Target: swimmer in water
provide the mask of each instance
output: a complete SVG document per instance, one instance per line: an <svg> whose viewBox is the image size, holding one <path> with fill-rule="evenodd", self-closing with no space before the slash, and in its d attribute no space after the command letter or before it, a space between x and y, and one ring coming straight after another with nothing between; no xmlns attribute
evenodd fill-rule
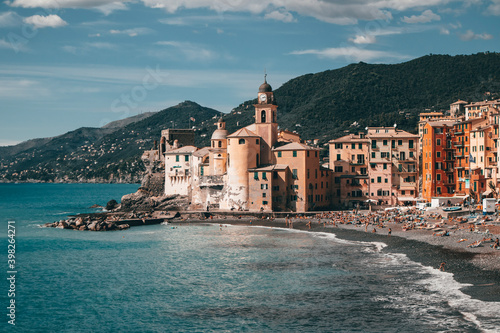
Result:
<svg viewBox="0 0 500 333"><path fill-rule="evenodd" d="M439 270L441 271L445 271L445 267L444 269L446 262L442 262L440 265Z"/></svg>

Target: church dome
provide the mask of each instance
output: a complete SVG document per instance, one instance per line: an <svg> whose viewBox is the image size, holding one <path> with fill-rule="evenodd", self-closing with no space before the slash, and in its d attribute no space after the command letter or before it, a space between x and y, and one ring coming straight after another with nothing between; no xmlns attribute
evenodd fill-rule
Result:
<svg viewBox="0 0 500 333"><path fill-rule="evenodd" d="M272 92L272 87L266 82L264 82L259 88L259 92L261 93L268 92Z"/></svg>
<svg viewBox="0 0 500 333"><path fill-rule="evenodd" d="M227 138L228 132L227 130L223 129L218 129L214 131L212 135L211 140L224 140Z"/></svg>

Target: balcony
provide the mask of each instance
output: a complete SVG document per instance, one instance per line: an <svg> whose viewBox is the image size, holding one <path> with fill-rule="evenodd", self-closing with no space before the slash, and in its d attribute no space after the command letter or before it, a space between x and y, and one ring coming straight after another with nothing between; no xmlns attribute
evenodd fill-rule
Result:
<svg viewBox="0 0 500 333"><path fill-rule="evenodd" d="M454 171L454 169L453 168L450 168L443 170L447 173L453 173Z"/></svg>
<svg viewBox="0 0 500 333"><path fill-rule="evenodd" d="M457 130L459 131L455 131L454 134L457 135L463 135L464 133L464 131L462 130Z"/></svg>
<svg viewBox="0 0 500 333"><path fill-rule="evenodd" d="M464 145L464 143L462 142L457 142L455 143L454 144L454 145L456 148L461 147L465 146Z"/></svg>

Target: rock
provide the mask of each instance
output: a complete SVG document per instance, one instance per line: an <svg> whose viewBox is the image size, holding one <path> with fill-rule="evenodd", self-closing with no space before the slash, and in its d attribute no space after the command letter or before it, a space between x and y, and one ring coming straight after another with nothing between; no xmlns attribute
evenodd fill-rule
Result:
<svg viewBox="0 0 500 333"><path fill-rule="evenodd" d="M96 231L97 221L94 221L92 222L87 226L88 230L95 231Z"/></svg>
<svg viewBox="0 0 500 333"><path fill-rule="evenodd" d="M103 208L103 207L97 204L95 204L89 207L91 209Z"/></svg>
<svg viewBox="0 0 500 333"><path fill-rule="evenodd" d="M87 230L87 226L85 225L79 225L81 226L77 229L82 231L84 230Z"/></svg>
<svg viewBox="0 0 500 333"><path fill-rule="evenodd" d="M75 224L78 228L79 227L83 225L84 225L82 218L80 218L80 217L76 219Z"/></svg>
<svg viewBox="0 0 500 333"><path fill-rule="evenodd" d="M54 227L54 224L52 223L45 223L45 225L44 223L42 227Z"/></svg>
<svg viewBox="0 0 500 333"><path fill-rule="evenodd" d="M60 228L67 229L69 226L67 222L63 221L62 221L58 223L58 228Z"/></svg>
<svg viewBox="0 0 500 333"><path fill-rule="evenodd" d="M110 211L114 209L118 206L118 202L115 200L113 199L109 201L106 206L106 210Z"/></svg>
<svg viewBox="0 0 500 333"><path fill-rule="evenodd" d="M122 224L117 226L119 230L124 230L130 228L130 225L128 224Z"/></svg>

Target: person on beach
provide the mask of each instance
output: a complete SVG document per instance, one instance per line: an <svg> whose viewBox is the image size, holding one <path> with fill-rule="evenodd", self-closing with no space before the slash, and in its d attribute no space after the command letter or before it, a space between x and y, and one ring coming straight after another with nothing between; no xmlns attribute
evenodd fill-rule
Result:
<svg viewBox="0 0 500 333"><path fill-rule="evenodd" d="M391 228L389 228L388 231L388 236L390 237L392 232Z"/></svg>
<svg viewBox="0 0 500 333"><path fill-rule="evenodd" d="M307 224L309 229L311 229L311 222L309 219L309 222Z"/></svg>
<svg viewBox="0 0 500 333"><path fill-rule="evenodd" d="M442 262L440 265L439 270L441 271L445 271L444 267L445 267L446 262Z"/></svg>
<svg viewBox="0 0 500 333"><path fill-rule="evenodd" d="M494 241L493 247L494 249L498 249L500 246L499 238L496 238L495 243Z"/></svg>

